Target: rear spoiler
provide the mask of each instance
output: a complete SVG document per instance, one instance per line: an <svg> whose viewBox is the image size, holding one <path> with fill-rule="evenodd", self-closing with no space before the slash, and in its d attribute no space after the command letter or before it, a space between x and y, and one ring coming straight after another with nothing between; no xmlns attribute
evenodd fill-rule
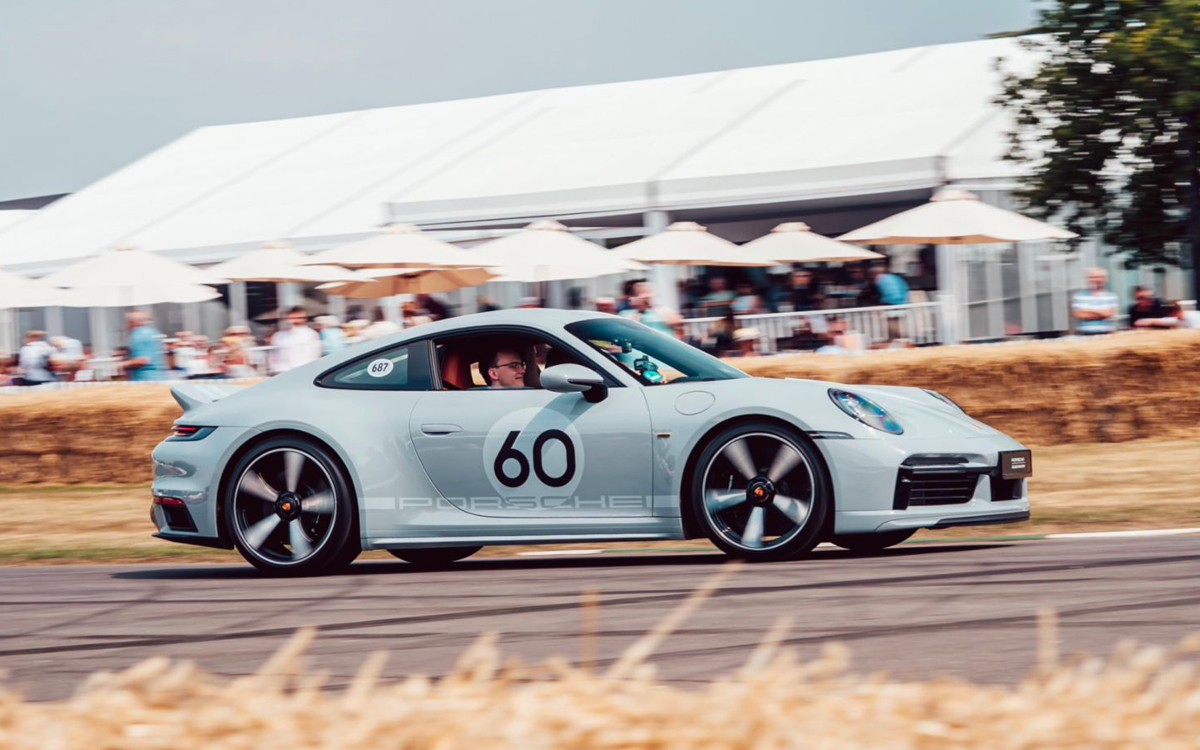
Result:
<svg viewBox="0 0 1200 750"><path fill-rule="evenodd" d="M172 385L171 395L182 408L185 414L201 406L217 401L230 395L237 391L239 387L208 384L189 384Z"/></svg>

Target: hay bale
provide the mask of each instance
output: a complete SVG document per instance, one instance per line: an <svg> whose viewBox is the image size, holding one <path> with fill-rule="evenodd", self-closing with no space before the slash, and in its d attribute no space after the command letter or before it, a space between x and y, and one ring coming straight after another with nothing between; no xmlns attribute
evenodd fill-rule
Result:
<svg viewBox="0 0 1200 750"><path fill-rule="evenodd" d="M306 630L252 675L233 679L215 677L188 663L153 657L117 674L96 674L70 700L38 703L0 692L0 746L17 750L96 748L187 750L203 748L398 748L451 750L553 748L632 750L676 748L819 748L830 750L877 748L1012 750L1020 748L1118 750L1133 748L1195 748L1200 737L1200 673L1188 658L1195 641L1174 652L1121 645L1110 659L1081 658L1069 666L1059 665L1055 648L1040 648L1040 667L1017 686L979 684L947 678L908 683L877 675L856 676L847 672L847 650L831 645L818 660L801 664L792 651L778 646L783 633L771 634L739 673L690 688L655 680L650 663L631 677L616 679L556 660L528 668L501 659L493 637L486 637L462 655L453 673L435 682L419 675L381 684L382 654L370 655L345 691L323 687L327 675L305 673L300 660L313 635Z"/></svg>
<svg viewBox="0 0 1200 750"><path fill-rule="evenodd" d="M1200 332L1196 331L1133 332L1079 341L1052 341L984 346L960 346L877 352L858 357L801 355L731 360L744 370L756 376L811 378L853 384L885 384L931 388L951 397L974 417L1030 445L1123 441L1144 438L1191 437L1200 414L1200 388L1195 387L1200 366Z"/></svg>
<svg viewBox="0 0 1200 750"><path fill-rule="evenodd" d="M857 357L797 355L731 360L734 364L757 376L814 378L838 382L907 385L936 389L953 398L974 416L1032 446L1194 436L1193 425L1200 421L1200 390L1195 383L1200 367L1200 331L1168 331L1121 334L1091 340L1035 342L989 346L962 346L879 352ZM0 484L53 483L144 483L151 480L150 453L181 413L165 385L125 385L0 397Z"/></svg>

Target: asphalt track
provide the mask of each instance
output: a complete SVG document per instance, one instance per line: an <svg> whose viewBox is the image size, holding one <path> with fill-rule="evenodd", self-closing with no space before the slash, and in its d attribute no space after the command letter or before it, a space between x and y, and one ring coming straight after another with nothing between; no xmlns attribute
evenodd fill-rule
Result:
<svg viewBox="0 0 1200 750"><path fill-rule="evenodd" d="M387 675L443 674L480 632L497 631L504 653L535 662L555 654L575 659L581 651L581 590L595 590L599 597L598 663L608 663L716 570L725 558L715 553L469 560L439 571L421 572L401 562L363 562L344 575L299 580L263 578L246 565L16 567L0 569L0 668L8 672L6 683L36 700L67 696L92 670L122 668L154 654L190 659L217 673L233 675L250 672L299 625L317 625L322 630L310 654L309 665L332 672L332 685L347 681L371 650L390 651ZM1108 652L1122 638L1167 646L1200 629L1200 536L1151 539L1058 540L964 545L909 545L872 557L820 549L808 561L743 567L669 638L652 658L663 678L682 682L702 680L734 670L781 615L794 619L788 641L811 656L827 641L851 646L855 671L883 668L904 679L944 674L988 682L1015 682L1035 664L1037 610L1052 606L1060 616L1061 651Z"/></svg>

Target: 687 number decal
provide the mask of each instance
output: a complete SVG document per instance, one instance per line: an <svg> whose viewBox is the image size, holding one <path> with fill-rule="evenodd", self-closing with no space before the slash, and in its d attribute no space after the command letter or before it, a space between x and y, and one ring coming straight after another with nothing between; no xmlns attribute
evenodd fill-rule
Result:
<svg viewBox="0 0 1200 750"><path fill-rule="evenodd" d="M493 470L495 477L505 486L511 488L520 487L528 481L531 470L544 485L556 488L565 486L573 479L576 469L575 448L569 436L561 430L549 429L539 434L532 445L532 468L530 459L514 447L520 435L519 429L510 431L494 461ZM550 441L557 441L563 446L565 453L565 467L559 476L550 475L545 469L543 461L543 450ZM510 461L517 463L517 472L512 475L505 473L505 464Z"/></svg>

